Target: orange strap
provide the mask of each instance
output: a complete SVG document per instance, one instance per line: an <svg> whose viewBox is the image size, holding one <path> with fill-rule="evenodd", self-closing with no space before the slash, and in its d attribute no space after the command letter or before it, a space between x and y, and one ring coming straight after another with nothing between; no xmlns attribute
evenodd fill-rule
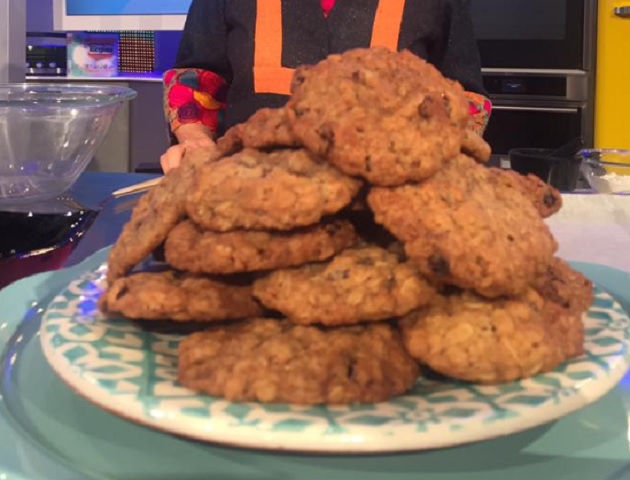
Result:
<svg viewBox="0 0 630 480"><path fill-rule="evenodd" d="M257 0L253 72L254 80L254 89L256 93L290 94L290 85L294 69L282 67L281 63L283 43L282 24L282 0ZM405 0L379 0L375 16L370 46L384 46L396 52L405 2Z"/></svg>
<svg viewBox="0 0 630 480"><path fill-rule="evenodd" d="M372 33L371 43L371 47L379 46L388 48L393 51L397 51L400 30L402 22L405 0L380 0L377 7Z"/></svg>
<svg viewBox="0 0 630 480"><path fill-rule="evenodd" d="M281 67L283 39L282 26L282 9L281 0L258 0L257 4L254 55L254 89L256 93L268 93L289 94L291 81L293 73L293 69Z"/></svg>

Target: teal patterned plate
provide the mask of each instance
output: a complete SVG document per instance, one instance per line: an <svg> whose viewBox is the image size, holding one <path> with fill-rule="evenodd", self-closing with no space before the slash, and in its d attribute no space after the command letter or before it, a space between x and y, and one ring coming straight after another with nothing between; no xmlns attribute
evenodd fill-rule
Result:
<svg viewBox="0 0 630 480"><path fill-rule="evenodd" d="M126 419L157 429L195 439L229 445L282 451L329 452L333 453L407 451L445 447L502 436L534 427L564 416L601 398L619 382L629 366L630 320L620 306L605 292L597 290L593 306L584 317L586 329L586 354L562 365L552 372L521 381L494 387L475 386L454 382L419 380L410 394L379 404L344 407L306 407L249 403L235 403L195 393L181 387L176 382L176 350L180 336L146 331L122 318L106 318L97 311L97 300L104 284L105 264L75 279L49 304L40 329L41 344L46 358L53 369L74 391L100 407Z"/></svg>

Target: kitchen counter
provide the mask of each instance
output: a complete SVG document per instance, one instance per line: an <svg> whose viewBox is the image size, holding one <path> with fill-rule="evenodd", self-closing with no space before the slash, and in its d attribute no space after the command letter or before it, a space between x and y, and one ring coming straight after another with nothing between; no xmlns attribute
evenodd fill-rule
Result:
<svg viewBox="0 0 630 480"><path fill-rule="evenodd" d="M559 244L558 255L569 260L600 264L630 272L630 196L620 195L580 194L573 194L563 195L563 207L558 213L547 219L547 223L551 229ZM625 287L630 290L630 284Z"/></svg>

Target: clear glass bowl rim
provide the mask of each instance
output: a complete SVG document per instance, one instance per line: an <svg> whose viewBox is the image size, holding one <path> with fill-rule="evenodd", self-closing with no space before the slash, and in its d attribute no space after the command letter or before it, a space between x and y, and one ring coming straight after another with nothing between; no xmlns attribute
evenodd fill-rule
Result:
<svg viewBox="0 0 630 480"><path fill-rule="evenodd" d="M137 92L129 87L108 85L93 85L69 83L0 83L0 107L35 107L58 108L93 107L106 106L132 99L137 96Z"/></svg>
<svg viewBox="0 0 630 480"><path fill-rule="evenodd" d="M626 155L630 160L630 149L584 149L579 152L579 157L585 161L589 163L600 165L616 167L621 167L630 168L630 163L622 163L606 161L591 157L594 155L611 154Z"/></svg>

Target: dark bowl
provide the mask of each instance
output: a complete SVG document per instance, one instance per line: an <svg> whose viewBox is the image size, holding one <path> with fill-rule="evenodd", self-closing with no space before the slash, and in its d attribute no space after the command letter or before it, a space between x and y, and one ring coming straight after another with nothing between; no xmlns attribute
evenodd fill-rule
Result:
<svg viewBox="0 0 630 480"><path fill-rule="evenodd" d="M516 148L509 151L510 164L512 169L522 174L533 174L562 192L570 192L576 189L580 175L580 167L582 159L578 156L563 158L556 158L549 155L554 151L550 149L530 148Z"/></svg>
<svg viewBox="0 0 630 480"><path fill-rule="evenodd" d="M22 278L38 273L61 268L80 240L96 218L98 212L87 209L54 213L43 213L4 211L0 211L0 246L0 288Z"/></svg>

